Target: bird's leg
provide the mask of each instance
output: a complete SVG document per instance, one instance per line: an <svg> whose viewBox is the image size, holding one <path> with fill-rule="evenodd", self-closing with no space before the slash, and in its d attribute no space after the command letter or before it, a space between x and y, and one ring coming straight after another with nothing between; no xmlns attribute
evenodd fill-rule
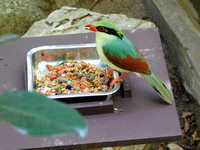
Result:
<svg viewBox="0 0 200 150"><path fill-rule="evenodd" d="M110 68L108 74L109 72L109 77L110 79L113 72L114 69L112 68Z"/></svg>
<svg viewBox="0 0 200 150"><path fill-rule="evenodd" d="M112 89L113 85L117 82L119 81L122 82L122 78L127 75L131 73L132 72L127 72L123 74L117 78L114 79L110 84L110 89Z"/></svg>

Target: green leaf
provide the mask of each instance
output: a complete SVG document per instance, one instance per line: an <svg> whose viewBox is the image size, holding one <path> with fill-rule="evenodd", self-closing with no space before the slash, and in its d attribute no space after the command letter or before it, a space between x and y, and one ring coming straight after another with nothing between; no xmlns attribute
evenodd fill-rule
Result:
<svg viewBox="0 0 200 150"><path fill-rule="evenodd" d="M63 63L68 63L67 59L66 61L65 59L63 62L58 65L60 66L65 64Z"/></svg>
<svg viewBox="0 0 200 150"><path fill-rule="evenodd" d="M0 45L4 43L12 40L16 40L19 39L19 36L15 34L11 33L7 33L1 36L0 37Z"/></svg>
<svg viewBox="0 0 200 150"><path fill-rule="evenodd" d="M5 93L0 96L0 121L4 120L13 125L22 133L31 135L36 136L45 136L59 134L76 134L82 137L86 136L87 130L86 123L80 114L74 109L63 103L59 102L55 100L49 99L42 95L36 93L32 93L25 91L11 91Z"/></svg>

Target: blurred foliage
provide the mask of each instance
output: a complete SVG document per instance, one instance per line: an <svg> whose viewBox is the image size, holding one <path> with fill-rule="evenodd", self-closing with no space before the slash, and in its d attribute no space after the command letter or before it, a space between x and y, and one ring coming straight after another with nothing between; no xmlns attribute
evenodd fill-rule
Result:
<svg viewBox="0 0 200 150"><path fill-rule="evenodd" d="M12 33L7 33L1 36L0 37L0 45L4 43L12 40L16 40L20 38L20 36L16 34Z"/></svg>
<svg viewBox="0 0 200 150"><path fill-rule="evenodd" d="M30 135L37 136L45 136L59 134L75 134L83 137L86 135L87 131L86 123L80 114L74 109L63 103L47 98L41 94L24 91L10 91L5 93L0 96L0 121L5 121L11 124L16 127L19 132Z"/></svg>

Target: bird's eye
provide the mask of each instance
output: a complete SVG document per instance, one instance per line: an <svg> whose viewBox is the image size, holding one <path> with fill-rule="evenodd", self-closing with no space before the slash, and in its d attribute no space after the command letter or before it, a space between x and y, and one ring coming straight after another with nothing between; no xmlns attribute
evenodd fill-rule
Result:
<svg viewBox="0 0 200 150"><path fill-rule="evenodd" d="M106 29L102 26L100 26L99 28L99 32L100 30L101 32L105 30Z"/></svg>

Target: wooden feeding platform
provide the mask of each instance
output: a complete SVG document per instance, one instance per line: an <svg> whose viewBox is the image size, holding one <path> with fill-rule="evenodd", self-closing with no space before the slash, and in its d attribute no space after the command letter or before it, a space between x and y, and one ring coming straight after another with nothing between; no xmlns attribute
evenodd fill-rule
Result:
<svg viewBox="0 0 200 150"><path fill-rule="evenodd" d="M0 122L0 148L5 150L16 149L44 149L55 148L68 149L72 150L112 146L142 144L164 142L168 142L180 140L182 135L176 110L175 102L171 105L164 103L148 82L135 73L131 73L125 78L120 90L114 94L110 100L91 101L83 104L79 103L69 104L81 111L88 125L88 134L84 139L73 135L64 135L41 137L34 137L20 134L10 125L4 122ZM63 35L57 36L39 37L23 38L16 41L6 43L0 46L2 60L0 60L0 72L1 76L0 81L0 94L10 90L25 90L24 79L24 69L26 66L26 55L29 50L35 47L47 45L59 45L74 44L95 43L95 36L92 32L86 34ZM158 28L148 28L144 29L128 30L124 31L124 33L135 45L143 54L146 58L152 71L171 89L169 78L161 44L159 35ZM97 112L93 114L89 113L93 111Z"/></svg>

